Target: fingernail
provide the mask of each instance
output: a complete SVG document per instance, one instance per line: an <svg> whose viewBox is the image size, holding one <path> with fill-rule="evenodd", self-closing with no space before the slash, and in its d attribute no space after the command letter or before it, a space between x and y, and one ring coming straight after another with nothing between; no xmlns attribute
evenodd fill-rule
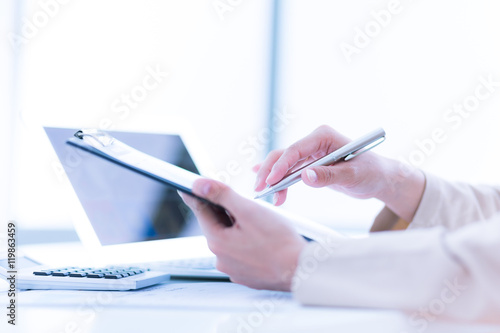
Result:
<svg viewBox="0 0 500 333"><path fill-rule="evenodd" d="M211 184L208 182L207 182L203 184L200 189L200 194L203 196L207 196L210 191Z"/></svg>
<svg viewBox="0 0 500 333"><path fill-rule="evenodd" d="M308 178L310 182L314 183L317 182L318 178L316 172L312 170L308 169L306 171L307 178Z"/></svg>
<svg viewBox="0 0 500 333"><path fill-rule="evenodd" d="M254 190L256 190L260 182L260 177L257 177L254 187Z"/></svg>
<svg viewBox="0 0 500 333"><path fill-rule="evenodd" d="M278 193L274 193L273 198L273 205L277 205L276 204L278 201L279 197Z"/></svg>

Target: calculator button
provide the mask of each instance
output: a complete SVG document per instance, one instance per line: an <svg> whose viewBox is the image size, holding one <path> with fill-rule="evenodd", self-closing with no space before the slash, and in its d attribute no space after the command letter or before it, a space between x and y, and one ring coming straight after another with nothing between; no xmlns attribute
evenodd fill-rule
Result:
<svg viewBox="0 0 500 333"><path fill-rule="evenodd" d="M144 273L147 270L137 267L123 267L110 266L106 267L94 267L92 268L88 267L84 268L70 267L62 267L49 269L45 269L37 271L33 271L33 274L39 276L48 276L63 277L67 276L72 277L79 277L115 279L119 279Z"/></svg>

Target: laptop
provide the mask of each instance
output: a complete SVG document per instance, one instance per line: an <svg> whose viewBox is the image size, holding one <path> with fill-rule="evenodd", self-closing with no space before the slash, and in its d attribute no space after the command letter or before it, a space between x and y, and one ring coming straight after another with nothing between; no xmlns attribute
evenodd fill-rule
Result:
<svg viewBox="0 0 500 333"><path fill-rule="evenodd" d="M69 181L68 195L75 229L82 243L100 265L138 265L167 273L174 278L228 279L228 276L215 269L215 258L209 250L196 218L182 200L175 189L70 145L65 142L73 136L78 128L43 127L60 162L59 166ZM200 169L193 156L187 135L180 132L138 132L114 131L106 131L117 139L139 150L195 173L199 173Z"/></svg>

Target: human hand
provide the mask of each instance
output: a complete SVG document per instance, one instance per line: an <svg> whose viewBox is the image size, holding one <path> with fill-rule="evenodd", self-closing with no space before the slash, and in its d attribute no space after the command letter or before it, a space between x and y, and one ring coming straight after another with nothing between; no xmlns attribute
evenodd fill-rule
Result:
<svg viewBox="0 0 500 333"><path fill-rule="evenodd" d="M419 203L425 184L425 179L422 172L409 166L402 167L400 162L383 157L372 152L366 152L347 162L341 161L329 166L319 166L307 168L301 171L302 181L307 185L313 187L327 187L356 198L377 198L381 200L402 218L410 222ZM334 151L350 142L349 139L328 126L323 125L304 138L296 142L286 149L272 151L262 163L253 168L257 173L255 191L261 191L268 185L273 185L290 173ZM285 202L287 194L287 189L274 194L274 204L278 206Z"/></svg>
<svg viewBox="0 0 500 333"><path fill-rule="evenodd" d="M277 150L270 153L263 163L256 167L257 173L255 191L262 191L266 185L273 185L290 173L334 151L351 141L328 126L321 126L304 138L284 150ZM382 188L379 178L383 171L383 164L379 156L372 153L366 153L348 162L338 162L330 166L309 167L301 172L302 180L308 185L314 187L323 187L327 186L331 188L357 198L366 198L375 197ZM275 197L275 204L280 205L286 200L286 190L277 193Z"/></svg>
<svg viewBox="0 0 500 333"><path fill-rule="evenodd" d="M214 209L213 206L186 194L181 194L184 201L194 212L207 239L209 248L217 257L216 269L228 274L233 282L241 284L258 289L268 289L289 291L291 287L291 281L298 263L298 257L306 242L290 225L284 217L258 203L242 197L227 186L219 182L207 179L202 179L195 182L193 189L193 193L225 208L230 216ZM231 220L232 226L227 226Z"/></svg>

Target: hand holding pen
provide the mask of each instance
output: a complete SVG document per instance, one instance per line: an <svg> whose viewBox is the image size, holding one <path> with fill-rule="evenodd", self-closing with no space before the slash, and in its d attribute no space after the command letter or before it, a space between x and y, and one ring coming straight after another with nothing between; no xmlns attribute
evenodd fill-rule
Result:
<svg viewBox="0 0 500 333"><path fill-rule="evenodd" d="M295 143L285 150L272 151L264 161L254 169L257 171L256 191L263 191L262 194L274 194L274 205L281 205L286 199L287 187L301 180L308 185L314 187L323 187L327 186L357 198L377 197L378 191L382 191L384 184L380 177L380 164L383 160L376 155L368 153L358 157L354 157L382 142L385 137L385 132L381 129L372 132L356 140L351 141L328 126L321 126L305 138Z"/></svg>

